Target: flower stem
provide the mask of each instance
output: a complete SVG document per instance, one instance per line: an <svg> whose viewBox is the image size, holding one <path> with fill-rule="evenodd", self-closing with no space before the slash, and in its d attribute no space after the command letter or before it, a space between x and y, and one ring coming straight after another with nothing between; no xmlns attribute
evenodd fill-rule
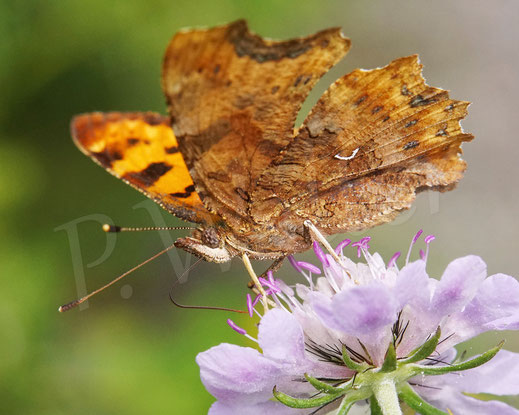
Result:
<svg viewBox="0 0 519 415"><path fill-rule="evenodd" d="M402 415L398 397L395 385L391 380L385 379L380 382L375 383L372 387L375 397L383 415Z"/></svg>
<svg viewBox="0 0 519 415"><path fill-rule="evenodd" d="M373 395L370 399L370 415L382 415L382 411L376 400L374 396Z"/></svg>

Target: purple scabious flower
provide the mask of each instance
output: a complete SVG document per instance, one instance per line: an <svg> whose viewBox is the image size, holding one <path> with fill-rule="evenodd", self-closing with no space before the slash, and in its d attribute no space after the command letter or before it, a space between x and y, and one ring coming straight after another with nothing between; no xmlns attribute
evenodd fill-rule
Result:
<svg viewBox="0 0 519 415"><path fill-rule="evenodd" d="M248 297L247 304L251 317L256 313L260 318L257 340L229 319L229 324L234 330L256 342L261 350L223 343L197 355L202 382L217 400L209 410L209 415L304 414L342 414L365 413L391 415L402 414L401 405L405 405L422 414L519 414L519 410L496 400L483 401L467 394L516 395L519 391L519 354L500 349L502 344L474 358L462 362L453 346L487 330L519 330L519 283L512 277L502 274L487 276L485 262L475 255L456 259L449 264L439 280L428 277L426 267L432 235L425 237L425 251L420 250L420 260L409 262L411 250L421 236L421 231L413 238L404 266L400 269L397 264L400 253L395 254L386 264L378 253L369 253L369 237L351 244L349 240L340 243L332 255L323 252L317 243L313 246L321 267L291 258L290 262L307 282L290 287L272 275L260 280L275 307L262 315L256 308L258 301ZM355 255L365 259L357 263L345 256L343 250L349 245Z"/></svg>

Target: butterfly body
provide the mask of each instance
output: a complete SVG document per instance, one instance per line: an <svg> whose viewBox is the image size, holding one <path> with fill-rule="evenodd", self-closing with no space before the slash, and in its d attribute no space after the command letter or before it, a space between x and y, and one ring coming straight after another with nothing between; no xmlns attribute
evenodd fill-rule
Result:
<svg viewBox="0 0 519 415"><path fill-rule="evenodd" d="M281 42L266 40L249 32L244 20L206 30L189 30L176 34L167 49L163 65L162 85L168 102L169 117L148 113L94 113L77 116L72 123L72 134L79 148L113 174L144 193L176 216L200 225L191 236L177 239L176 246L210 261L223 262L245 252L251 258L276 260L307 249L313 241L304 223L310 220L324 235L365 229L391 220L402 210L409 208L417 192L425 189L450 190L462 176L466 164L460 157L460 144L473 138L461 130L459 122L466 114L467 102L451 100L446 91L425 85L416 55L397 59L385 67L369 71L357 70L339 79L325 92L299 129L294 130L295 120L305 98L320 77L346 54L351 44L337 29L329 29L308 37Z"/></svg>

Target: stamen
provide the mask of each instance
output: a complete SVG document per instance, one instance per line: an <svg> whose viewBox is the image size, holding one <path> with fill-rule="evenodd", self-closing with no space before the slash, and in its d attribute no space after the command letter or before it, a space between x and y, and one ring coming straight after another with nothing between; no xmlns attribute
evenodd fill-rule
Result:
<svg viewBox="0 0 519 415"><path fill-rule="evenodd" d="M401 252L399 251L400 252L396 252L391 258L388 263L387 268L391 268L392 266L396 266L396 262L399 258L401 256Z"/></svg>
<svg viewBox="0 0 519 415"><path fill-rule="evenodd" d="M262 297L259 293L255 298L252 303L252 307L254 308L258 303L261 299Z"/></svg>
<svg viewBox="0 0 519 415"><path fill-rule="evenodd" d="M283 298L282 295L281 291L276 292L270 289L266 291L268 295L270 295L278 307L288 312L291 312L281 303L280 298Z"/></svg>
<svg viewBox="0 0 519 415"><path fill-rule="evenodd" d="M271 292L276 293L281 291L279 287L277 285L275 281L272 282L262 277L259 277L259 280L261 284L269 288ZM268 291L267 289L267 294L269 294Z"/></svg>
<svg viewBox="0 0 519 415"><path fill-rule="evenodd" d="M360 258L363 250L364 250L368 251L370 247L369 246L369 242L372 238L368 236L362 238L357 242L354 243L350 246L354 247L357 247L357 254L358 258Z"/></svg>
<svg viewBox="0 0 519 415"><path fill-rule="evenodd" d="M323 265L328 266L329 266L328 260L327 259L325 255L318 242L314 240L313 245L313 249L317 257Z"/></svg>
<svg viewBox="0 0 519 415"><path fill-rule="evenodd" d="M233 330L242 335L246 335L248 333L244 329L238 326L230 319L228 319L227 322L228 324Z"/></svg>
<svg viewBox="0 0 519 415"><path fill-rule="evenodd" d="M324 272L327 279L329 283L333 290L337 293L341 291L337 282L335 272L339 277L341 275L344 279L344 269L341 267L337 265L340 265L336 263L330 255L329 262L330 260L330 267L328 268L324 268ZM339 276L339 271L341 273Z"/></svg>
<svg viewBox="0 0 519 415"><path fill-rule="evenodd" d="M248 312L250 317L252 318L254 314L254 311L252 299L249 293L247 293L246 299Z"/></svg>
<svg viewBox="0 0 519 415"><path fill-rule="evenodd" d="M343 249L348 246L351 242L351 240L349 239L345 239L337 245L335 249L335 253L338 255L341 254Z"/></svg>
<svg viewBox="0 0 519 415"><path fill-rule="evenodd" d="M268 270L267 275L270 283L274 285L276 285L276 280L274 279L273 272L272 270Z"/></svg>
<svg viewBox="0 0 519 415"><path fill-rule="evenodd" d="M240 334L257 343L259 342L251 336L247 334L246 330L245 330L237 325L230 319L228 319L227 322L230 327L235 331Z"/></svg>
<svg viewBox="0 0 519 415"><path fill-rule="evenodd" d="M409 260L412 249L415 243L416 243L423 232L423 231L421 228L415 235L412 240L410 244L408 252L406 258L406 266L409 262Z"/></svg>
<svg viewBox="0 0 519 415"><path fill-rule="evenodd" d="M421 259L425 261L426 259L426 253L421 249L420 248L419 254Z"/></svg>
<svg viewBox="0 0 519 415"><path fill-rule="evenodd" d="M435 236L433 235L427 235L424 240L426 244L426 249L424 261L427 261L429 250L429 246L431 242L435 240Z"/></svg>
<svg viewBox="0 0 519 415"><path fill-rule="evenodd" d="M290 263L294 268L297 272L302 272L302 271L297 262L294 258L293 255L289 255L288 258L288 259Z"/></svg>
<svg viewBox="0 0 519 415"><path fill-rule="evenodd" d="M298 266L307 270L315 274L321 274L321 269L314 265L313 264L302 261L298 261Z"/></svg>
<svg viewBox="0 0 519 415"><path fill-rule="evenodd" d="M435 240L435 236L433 235L429 235L427 236L426 236L424 240L426 244L428 244L433 241Z"/></svg>

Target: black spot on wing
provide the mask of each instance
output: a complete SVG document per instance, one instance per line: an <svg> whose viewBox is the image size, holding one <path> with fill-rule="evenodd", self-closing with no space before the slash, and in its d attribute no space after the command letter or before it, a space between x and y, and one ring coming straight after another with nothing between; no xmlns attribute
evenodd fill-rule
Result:
<svg viewBox="0 0 519 415"><path fill-rule="evenodd" d="M165 148L165 152L168 154L172 154L180 152L178 146L172 146L170 147Z"/></svg>
<svg viewBox="0 0 519 415"><path fill-rule="evenodd" d="M405 144L403 148L405 150L411 149L417 147L419 144L419 142L415 140L414 140Z"/></svg>
<svg viewBox="0 0 519 415"><path fill-rule="evenodd" d="M169 125L169 119L166 117L159 114L151 113L145 113L143 116L145 122L150 125L152 126L161 125L159 124Z"/></svg>
<svg viewBox="0 0 519 415"><path fill-rule="evenodd" d="M259 63L270 61L277 61L285 58L294 59L303 54L313 47L312 42L318 35L305 39L297 39L269 44L260 37L249 32L245 21L241 20L229 25L228 39L230 43L234 45L235 51L238 57L248 56Z"/></svg>
<svg viewBox="0 0 519 415"><path fill-rule="evenodd" d="M113 161L121 160L123 158L121 153L117 150L113 149L106 149L100 152L91 153L92 157L96 159L103 167L107 168L111 168Z"/></svg>
<svg viewBox="0 0 519 415"><path fill-rule="evenodd" d="M412 98L409 103L410 107L415 108L415 107L424 106L437 102L437 99L433 97L431 98L425 99L423 96L419 94Z"/></svg>
<svg viewBox="0 0 519 415"><path fill-rule="evenodd" d="M125 174L124 178L132 182L137 182L147 187L151 186L159 179L170 170L172 169L172 166L166 163L162 162L158 162L156 163L152 163L143 170L139 172L133 172Z"/></svg>
<svg viewBox="0 0 519 415"><path fill-rule="evenodd" d="M358 106L367 99L368 96L366 95L364 95L360 97L353 105L356 107Z"/></svg>
<svg viewBox="0 0 519 415"><path fill-rule="evenodd" d="M194 191L195 193L195 186L193 185L188 185L184 190L184 192L182 192L170 193L170 196L177 198L188 198Z"/></svg>

